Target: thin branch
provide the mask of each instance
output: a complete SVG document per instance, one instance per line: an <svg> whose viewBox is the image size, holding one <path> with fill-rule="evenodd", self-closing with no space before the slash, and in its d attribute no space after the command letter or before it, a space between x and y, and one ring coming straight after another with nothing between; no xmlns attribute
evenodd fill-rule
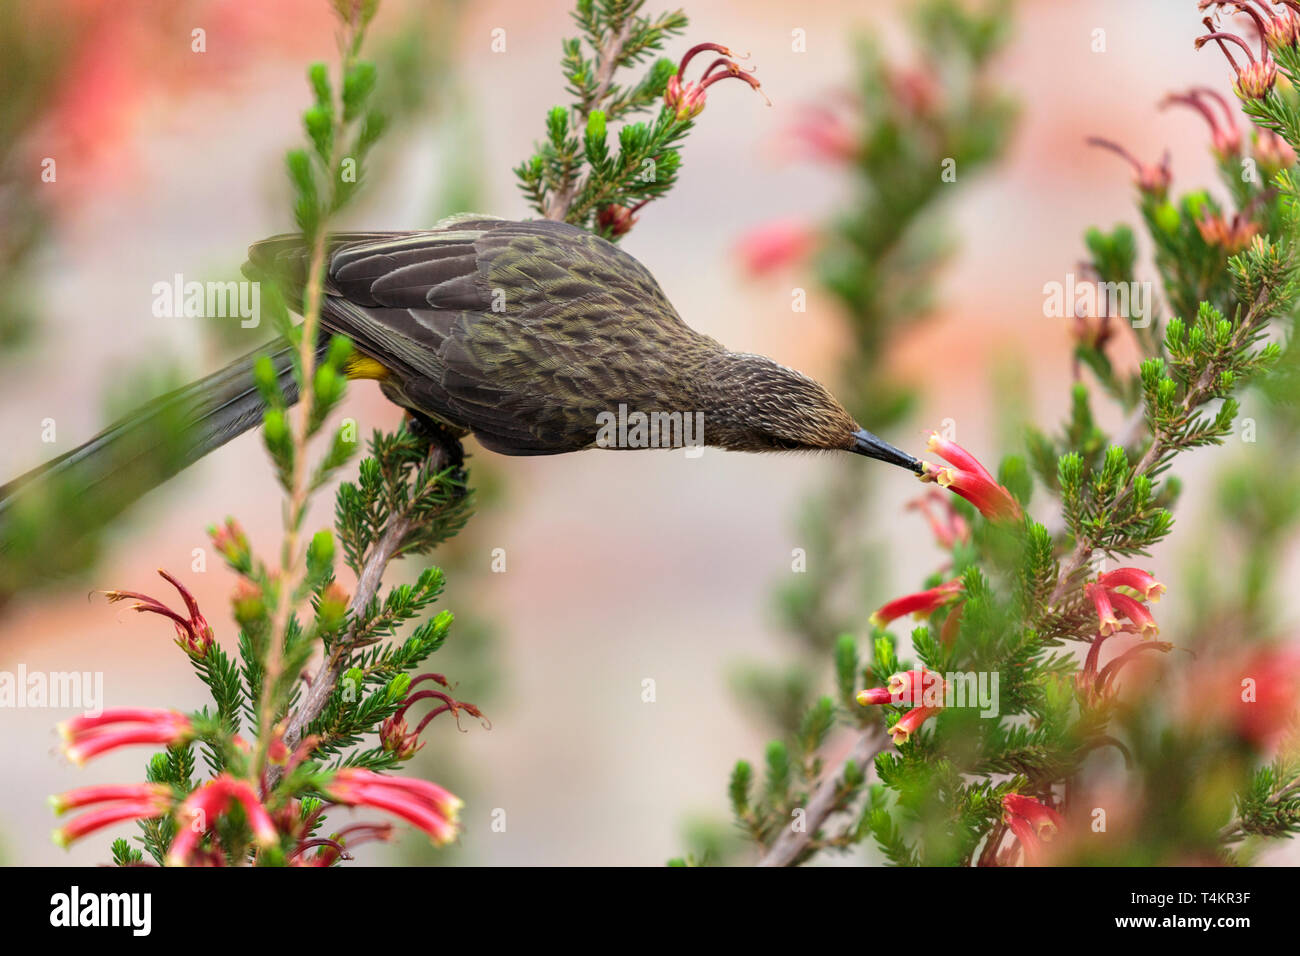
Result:
<svg viewBox="0 0 1300 956"><path fill-rule="evenodd" d="M416 498L412 495L406 509L391 516L383 533L362 565L355 592L349 604L349 612L356 622L347 636L335 641L313 677L306 694L291 711L285 724L284 743L291 753L301 741L307 729L326 709L357 640L361 619L370 603L376 596L388 564L397 556L414 523L409 508ZM446 446L435 441L430 450L431 463L430 474L437 474L445 467L452 456ZM275 786L281 775L281 768L273 766L268 771L269 789Z"/></svg>
<svg viewBox="0 0 1300 956"><path fill-rule="evenodd" d="M633 22L629 19L623 23L617 31L610 34L598 55L597 83L589 106L584 112L584 118L600 107L608 95L619 63L623 57L625 45L629 37ZM574 178L562 189L549 195L544 218L555 221L565 221L574 201L585 185L586 176Z"/></svg>
<svg viewBox="0 0 1300 956"><path fill-rule="evenodd" d="M883 747L882 731L879 725L874 725L859 735L845 759L824 776L813 792L805 809L802 828L797 831L791 826L785 827L756 865L760 867L783 867L793 865L811 845L817 833L830 815L835 812L840 801L840 784L848 763L863 764L872 760Z"/></svg>

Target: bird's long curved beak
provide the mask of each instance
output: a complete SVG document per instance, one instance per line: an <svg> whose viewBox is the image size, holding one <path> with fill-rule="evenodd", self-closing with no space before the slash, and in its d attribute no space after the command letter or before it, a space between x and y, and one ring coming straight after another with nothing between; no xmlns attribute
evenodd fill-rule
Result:
<svg viewBox="0 0 1300 956"><path fill-rule="evenodd" d="M854 433L854 445L848 450L858 454L905 468L917 474L923 473L923 465L920 460L893 446L866 430L860 430Z"/></svg>

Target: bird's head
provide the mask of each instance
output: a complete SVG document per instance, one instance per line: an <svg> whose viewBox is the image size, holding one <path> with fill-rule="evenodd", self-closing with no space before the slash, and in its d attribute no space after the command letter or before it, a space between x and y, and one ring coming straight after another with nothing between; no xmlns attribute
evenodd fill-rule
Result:
<svg viewBox="0 0 1300 956"><path fill-rule="evenodd" d="M740 451L847 451L880 460L920 473L922 462L861 428L854 419L824 386L807 376L762 356L727 352L702 368L705 445Z"/></svg>

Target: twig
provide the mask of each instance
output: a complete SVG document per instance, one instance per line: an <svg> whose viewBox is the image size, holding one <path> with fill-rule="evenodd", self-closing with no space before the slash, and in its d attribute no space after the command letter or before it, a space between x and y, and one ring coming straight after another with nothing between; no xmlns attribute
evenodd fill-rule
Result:
<svg viewBox="0 0 1300 956"><path fill-rule="evenodd" d="M797 831L791 826L785 827L756 865L760 867L779 867L790 866L805 852L828 817L836 810L840 797L840 782L849 763L862 764L873 759L883 746L881 727L874 725L860 734L844 760L824 776L813 792L806 806L802 828Z"/></svg>
<svg viewBox="0 0 1300 956"><path fill-rule="evenodd" d="M1244 830L1244 821L1237 819L1221 829L1219 833L1219 839L1223 842L1234 842L1238 836L1244 837L1248 835ZM1300 777L1297 777L1271 795L1265 802L1267 806L1276 806L1287 796L1300 790Z"/></svg>
<svg viewBox="0 0 1300 956"><path fill-rule="evenodd" d="M1085 538L1078 541L1063 566L1056 585L1048 601L1048 608L1056 607L1071 585L1076 575L1091 558L1095 548L1093 542ZM1152 471L1173 447L1165 434L1157 431L1143 456L1131 473L1124 487L1116 496L1116 505L1122 503L1133 491L1135 479ZM1206 401L1208 395L1218 378L1220 371L1212 361L1187 391L1181 404L1184 418ZM1256 326L1271 300L1267 287L1260 290L1244 319L1234 332L1228 348L1234 351L1256 331Z"/></svg>
<svg viewBox="0 0 1300 956"><path fill-rule="evenodd" d="M286 749L292 752L302 740L306 730L325 710L343 672L343 668L356 641L358 623L348 635L335 641L312 679L306 694L288 715L283 738ZM364 562L359 575L356 590L349 603L349 612L357 622L377 593L388 564L394 559L414 524L407 510L391 517L385 530ZM430 450L431 465L430 473L436 474L444 468L451 456L447 446L435 441ZM269 789L273 788L280 778L281 768L273 766L268 771Z"/></svg>
<svg viewBox="0 0 1300 956"><path fill-rule="evenodd" d="M608 94L633 23L629 20L622 24L618 30L610 35L598 56L597 83L588 109L582 112L586 115L598 108ZM552 193L547 202L544 218L555 221L565 221L575 199L581 192L586 180L586 176L573 178L559 193Z"/></svg>

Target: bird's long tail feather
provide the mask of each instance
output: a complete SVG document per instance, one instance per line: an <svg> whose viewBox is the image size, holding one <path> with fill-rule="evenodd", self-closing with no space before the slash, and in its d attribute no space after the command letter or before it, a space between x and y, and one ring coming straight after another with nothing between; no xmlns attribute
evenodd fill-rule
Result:
<svg viewBox="0 0 1300 956"><path fill-rule="evenodd" d="M292 404L298 397L293 372L293 346L285 339L280 339L238 359L216 373L153 400L87 442L0 487L0 547L13 533L21 533L21 513L29 508L60 512L62 529L73 536L111 518L141 496L222 445L261 422L265 406L255 382L254 367L259 356L269 356L286 399Z"/></svg>

